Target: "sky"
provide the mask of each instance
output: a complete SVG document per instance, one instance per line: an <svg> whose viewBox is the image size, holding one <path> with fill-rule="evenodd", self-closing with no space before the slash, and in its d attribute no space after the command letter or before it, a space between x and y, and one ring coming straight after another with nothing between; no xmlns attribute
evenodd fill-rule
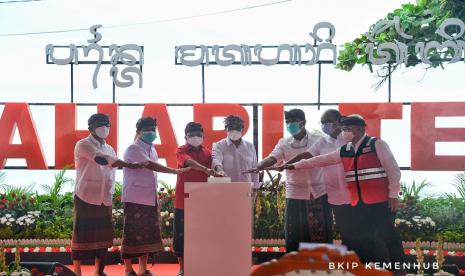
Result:
<svg viewBox="0 0 465 276"><path fill-rule="evenodd" d="M393 0L376 2L365 0L341 1L294 0L290 1L244 1L153 1L137 0L129 1L47 0L19 3L4 3L0 0L0 48L2 64L0 68L0 102L70 102L70 66L45 64L45 46L50 43L57 45L87 45L92 37L88 30L91 25L102 24L104 28L98 30L104 37L98 44L104 45L133 43L144 46L145 62L143 69L143 87L117 88L116 103L201 103L201 67L174 66L174 46L189 44L201 45L254 44L271 45L313 43L309 33L319 21L329 21L337 28L333 43L339 46L367 31L368 27L391 11L410 1ZM232 66L226 67L208 66L205 71L206 103L275 103L317 102L317 66L276 65L272 66ZM392 79L392 102L426 101L431 102L465 101L464 84L465 71L463 62L444 66L446 70L402 69L395 72ZM378 80L366 67L356 66L352 72L339 71L332 65L323 65L321 80L322 102L387 102L387 84L375 91L371 88ZM75 102L81 103L112 102L111 81L108 66L102 66L98 79L98 89L92 89L93 66L78 64L75 68ZM405 105L402 120L383 120L381 137L388 142L400 166L410 166L410 107ZM31 110L48 163L54 165L54 111L52 106L32 106ZM454 192L454 187L450 184L456 172L416 172L402 171L402 180L408 183L425 179L433 182L429 193ZM33 182L40 192L40 184L51 184L54 171L39 171L9 170L7 184L26 186ZM183 129L186 123L192 120L192 107L170 107L169 112L179 143L184 142ZM133 129L142 111L142 107L120 107L119 129ZM306 106L308 129L319 129L319 118L322 111ZM95 112L95 107L79 107L78 112L78 128L85 129L88 116ZM119 131L119 156L131 142L134 133L130 131ZM435 149L465 156L465 144ZM465 119L461 117L448 124L454 127L465 127ZM83 29L79 31L24 35L17 34L68 30ZM174 185L176 179L172 176L160 175L160 179ZM25 161L9 159L7 165L24 165ZM221 129L221 119L215 121L215 128ZM244 139L253 140L250 130ZM122 172L117 172L117 180L122 180ZM13 142L19 143L17 134ZM68 172L71 178L75 172ZM0 104L0 113L4 110Z"/></svg>

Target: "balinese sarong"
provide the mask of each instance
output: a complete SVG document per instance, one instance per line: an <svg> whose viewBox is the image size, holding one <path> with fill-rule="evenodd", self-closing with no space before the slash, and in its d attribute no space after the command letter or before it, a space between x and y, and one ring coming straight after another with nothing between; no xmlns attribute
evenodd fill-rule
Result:
<svg viewBox="0 0 465 276"><path fill-rule="evenodd" d="M327 200L327 195L323 195L316 199L313 199L308 202L308 222L311 235L310 236L310 242L317 243L332 243L333 239L333 215L329 204Z"/></svg>
<svg viewBox="0 0 465 276"><path fill-rule="evenodd" d="M82 260L97 258L104 260L108 248L113 245L112 206L98 205L89 204L80 199L76 195L74 199L73 224L72 249L72 260Z"/></svg>
<svg viewBox="0 0 465 276"><path fill-rule="evenodd" d="M157 206L144 205L133 203L125 203L124 210L124 215L123 238L121 250L122 259L127 259L141 256L150 253L158 252L163 250L161 236L161 232L159 216L159 212Z"/></svg>
<svg viewBox="0 0 465 276"><path fill-rule="evenodd" d="M286 198L285 221L285 240L286 252L297 251L299 246L299 242L310 242L310 233L308 221L308 204L309 200L304 200Z"/></svg>

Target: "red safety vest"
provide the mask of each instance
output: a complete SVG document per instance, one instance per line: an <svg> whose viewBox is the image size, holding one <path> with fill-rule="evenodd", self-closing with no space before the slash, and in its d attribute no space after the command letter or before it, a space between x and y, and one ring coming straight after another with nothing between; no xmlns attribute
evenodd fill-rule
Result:
<svg viewBox="0 0 465 276"><path fill-rule="evenodd" d="M345 145L341 147L340 155L343 163L345 174L345 179L348 185L351 199L351 205L354 206L358 204L360 200L366 204L373 204L387 201L389 197L388 186L388 181L386 173L376 153L375 144L376 138L367 136L366 135L356 153L353 146Z"/></svg>

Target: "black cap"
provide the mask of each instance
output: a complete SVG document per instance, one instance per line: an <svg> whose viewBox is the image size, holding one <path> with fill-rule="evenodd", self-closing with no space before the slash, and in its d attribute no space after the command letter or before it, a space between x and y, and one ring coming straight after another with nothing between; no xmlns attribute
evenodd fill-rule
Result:
<svg viewBox="0 0 465 276"><path fill-rule="evenodd" d="M288 111L283 112L285 113L285 120L294 119L298 119L302 121L306 120L305 119L305 114L303 110L299 109L292 109Z"/></svg>
<svg viewBox="0 0 465 276"><path fill-rule="evenodd" d="M190 122L186 125L185 130L185 135L186 135L190 132L204 132L203 128L201 124L196 122Z"/></svg>
<svg viewBox="0 0 465 276"><path fill-rule="evenodd" d="M225 127L226 128L230 127L231 126L240 126L238 127L244 128L244 122L242 118L238 116L232 115L230 115L226 117L224 121Z"/></svg>
<svg viewBox="0 0 465 276"><path fill-rule="evenodd" d="M90 126L95 123L98 122L106 123L110 123L108 115L103 113L95 113L97 114L93 114L88 120L88 126Z"/></svg>
<svg viewBox="0 0 465 276"><path fill-rule="evenodd" d="M141 131L143 128L148 126L152 127L152 126L156 127L157 125L157 121L155 118L151 117L142 117L137 121L136 126L137 131Z"/></svg>
<svg viewBox="0 0 465 276"><path fill-rule="evenodd" d="M352 126L350 125L358 126L362 126L362 127L366 126L365 120L364 120L362 116L356 114L352 114L342 119L341 124L343 126Z"/></svg>

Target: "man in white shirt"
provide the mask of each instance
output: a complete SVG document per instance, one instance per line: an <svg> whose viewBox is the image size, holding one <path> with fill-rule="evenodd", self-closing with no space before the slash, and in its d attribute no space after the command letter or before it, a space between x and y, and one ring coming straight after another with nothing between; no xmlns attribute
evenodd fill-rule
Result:
<svg viewBox="0 0 465 276"><path fill-rule="evenodd" d="M348 189L345 180L343 164L337 164L323 168L323 178L329 203L333 212L337 228L341 235L342 243L352 249L352 242L350 238L356 235L352 230L350 213L350 198ZM315 143L309 150L297 156L286 162L286 164L291 164L301 160L329 153L334 151L347 143L342 137L340 124L342 116L338 110L332 109L328 109L321 115L321 122L322 130L326 135Z"/></svg>
<svg viewBox="0 0 465 276"><path fill-rule="evenodd" d="M227 137L213 144L212 155L212 166L218 175L224 175L230 177L232 182L249 182L253 183L253 190L258 189L260 187L258 174L244 174L243 172L251 169L257 166L257 156L255 148L251 142L247 141L242 138L244 126L244 121L239 116L229 115L224 121Z"/></svg>
<svg viewBox="0 0 465 276"><path fill-rule="evenodd" d="M298 250L299 242L307 242L314 241L325 242L333 235L326 232L327 226L326 217L330 217L330 209L323 206L327 205L326 195L324 184L321 178L322 170L318 168L314 169L302 170L297 171L286 170L286 197L285 226L286 252ZM285 112L286 129L291 136L280 139L278 143L270 155L258 163L257 167L248 172L257 172L272 166L277 163L285 162L299 154L308 151L317 141L321 139L320 135L310 133L305 127L306 121L304 112L299 109L293 109ZM317 203L320 207L320 212L309 215L308 208L311 203ZM310 228L309 219L312 219L312 224L318 225L319 231ZM322 204L325 200L326 204Z"/></svg>
<svg viewBox="0 0 465 276"><path fill-rule="evenodd" d="M399 167L386 142L376 138L367 136L365 132L366 123L360 115L350 115L342 121L342 136L348 143L335 151L291 164L284 165L282 169L304 169L342 164L345 172L345 179L348 185L352 208L352 224L356 227L357 235L354 248L364 262L391 262L400 263L404 262L404 256L401 238L394 225L394 216L399 204L398 197L400 186L400 179L401 175Z"/></svg>
<svg viewBox="0 0 465 276"><path fill-rule="evenodd" d="M79 276L81 276L81 260L95 259L95 275L100 276L105 275L104 270L106 252L113 244L112 203L112 196L114 192L115 172L115 167L141 168L146 164L137 164L127 163L117 158L115 151L110 145L106 144L105 139L108 135L110 130L110 122L107 114L98 113L91 116L88 121L88 128L91 134L87 137L77 142L74 151L75 157L76 177L73 220L74 218L72 242L72 256L75 272Z"/></svg>

